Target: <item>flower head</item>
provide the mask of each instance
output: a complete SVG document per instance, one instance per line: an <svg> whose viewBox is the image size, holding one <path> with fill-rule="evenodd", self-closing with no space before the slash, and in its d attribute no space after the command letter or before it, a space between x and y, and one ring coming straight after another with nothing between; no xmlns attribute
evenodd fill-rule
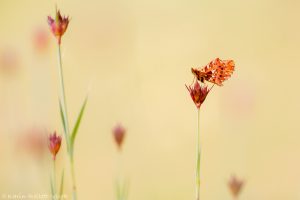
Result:
<svg viewBox="0 0 300 200"><path fill-rule="evenodd" d="M53 156L54 161L56 159L56 155L58 152L60 148L61 144L61 140L62 140L61 136L57 136L56 133L55 131L54 134L50 134L49 139L49 146L48 144L49 149Z"/></svg>
<svg viewBox="0 0 300 200"><path fill-rule="evenodd" d="M197 108L200 109L200 107L205 100L210 90L206 87L208 86L201 86L197 80L196 81L193 86L186 86L186 87L188 90L192 99L194 102Z"/></svg>
<svg viewBox="0 0 300 200"><path fill-rule="evenodd" d="M120 150L125 136L126 131L124 127L120 124L116 125L113 129L113 134L115 141L119 148Z"/></svg>
<svg viewBox="0 0 300 200"><path fill-rule="evenodd" d="M228 186L230 190L233 197L238 197L238 196L241 191L244 184L244 181L239 179L235 176L232 176L228 183Z"/></svg>
<svg viewBox="0 0 300 200"><path fill-rule="evenodd" d="M57 39L59 45L61 42L61 38L65 32L68 26L69 22L69 17L61 16L60 12L61 11L57 10L55 19L54 19L50 16L48 16L48 23L50 27L52 32Z"/></svg>

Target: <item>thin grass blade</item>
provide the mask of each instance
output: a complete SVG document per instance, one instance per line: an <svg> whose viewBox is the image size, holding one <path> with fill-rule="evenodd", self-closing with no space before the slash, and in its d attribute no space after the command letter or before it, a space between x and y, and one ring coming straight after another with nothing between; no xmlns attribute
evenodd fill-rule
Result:
<svg viewBox="0 0 300 200"><path fill-rule="evenodd" d="M88 98L88 96L87 96L84 101L81 108L80 112L77 118L77 120L72 131L71 140L71 148L73 151L74 144L78 131L82 118L82 117L84 113Z"/></svg>
<svg viewBox="0 0 300 200"><path fill-rule="evenodd" d="M64 109L63 111L61 100L59 100L60 112L62 122L65 134L66 132L67 134L65 119Z"/></svg>

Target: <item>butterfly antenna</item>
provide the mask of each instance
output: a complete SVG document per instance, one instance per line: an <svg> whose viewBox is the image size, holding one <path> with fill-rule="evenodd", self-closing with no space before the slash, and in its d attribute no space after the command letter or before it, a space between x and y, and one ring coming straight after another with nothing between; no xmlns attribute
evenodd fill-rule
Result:
<svg viewBox="0 0 300 200"><path fill-rule="evenodd" d="M214 83L209 90L209 91L212 90L215 85Z"/></svg>

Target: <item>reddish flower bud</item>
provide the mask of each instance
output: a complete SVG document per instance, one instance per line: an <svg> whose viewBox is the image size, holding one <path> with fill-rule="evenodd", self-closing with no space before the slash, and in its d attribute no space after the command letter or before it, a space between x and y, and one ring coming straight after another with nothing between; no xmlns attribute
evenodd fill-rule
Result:
<svg viewBox="0 0 300 200"><path fill-rule="evenodd" d="M236 176L232 176L228 183L228 186L233 197L237 198L242 189L243 185L244 185L244 181L243 180L239 180Z"/></svg>
<svg viewBox="0 0 300 200"><path fill-rule="evenodd" d="M200 86L199 82L197 80L192 87L190 86L186 86L186 87L188 90L192 99L194 102L197 108L200 109L200 107L206 98L210 90L206 87L208 86Z"/></svg>
<svg viewBox="0 0 300 200"><path fill-rule="evenodd" d="M61 136L57 136L56 133L55 131L54 134L50 134L49 139L49 144L48 146L51 153L53 156L54 161L56 159L56 155L58 152L60 148L61 144L61 140L62 140Z"/></svg>
<svg viewBox="0 0 300 200"><path fill-rule="evenodd" d="M119 148L120 150L125 136L126 131L125 128L121 125L120 124L116 125L113 129L113 134L115 141Z"/></svg>
<svg viewBox="0 0 300 200"><path fill-rule="evenodd" d="M57 12L56 10L56 16L54 20L51 16L48 16L48 23L50 27L52 32L57 39L59 45L61 42L61 38L65 32L68 26L69 22L69 17L61 16L59 9Z"/></svg>

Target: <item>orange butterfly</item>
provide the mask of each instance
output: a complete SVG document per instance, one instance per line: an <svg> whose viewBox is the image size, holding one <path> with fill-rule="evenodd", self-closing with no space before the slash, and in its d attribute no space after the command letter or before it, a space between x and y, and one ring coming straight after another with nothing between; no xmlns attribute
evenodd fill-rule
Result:
<svg viewBox="0 0 300 200"><path fill-rule="evenodd" d="M233 60L222 60L218 58L216 58L216 59L212 61L204 67L200 69L193 68L191 69L192 73L196 76L198 80L204 83L205 80L214 84L221 86L223 85L222 83L229 78L232 74L234 70L235 66L235 64Z"/></svg>

